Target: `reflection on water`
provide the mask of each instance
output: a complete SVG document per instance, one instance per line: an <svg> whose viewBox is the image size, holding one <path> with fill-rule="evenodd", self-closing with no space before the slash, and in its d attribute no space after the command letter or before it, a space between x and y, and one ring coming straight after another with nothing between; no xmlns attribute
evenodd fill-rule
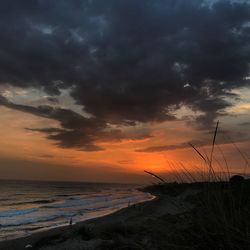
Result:
<svg viewBox="0 0 250 250"><path fill-rule="evenodd" d="M35 231L68 224L71 219L76 222L105 215L127 206L129 204L133 204L151 199L153 197L149 194L143 193L137 190L138 186L134 185L116 184L88 183L54 182L13 181L5 181L1 180L0 183L0 240L29 234Z"/></svg>

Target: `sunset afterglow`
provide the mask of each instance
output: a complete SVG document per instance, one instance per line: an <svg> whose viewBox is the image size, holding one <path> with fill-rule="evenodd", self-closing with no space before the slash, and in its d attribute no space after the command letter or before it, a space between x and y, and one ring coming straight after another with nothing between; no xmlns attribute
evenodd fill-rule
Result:
<svg viewBox="0 0 250 250"><path fill-rule="evenodd" d="M156 172L168 178L169 174L187 169L194 172L203 171L204 162L188 144L191 143L205 154L209 154L216 122L220 121L214 156L214 167L219 172L226 159L232 172L247 172L246 165L250 155L249 149L250 143L249 121L250 107L249 71L250 53L249 25L250 15L248 10L249 3L233 1L192 1L187 4L183 0L178 4L161 1L148 1L145 5L135 1L112 1L98 1L37 1L33 4L12 1L4 6L1 16L2 34L0 44L0 137L0 178L5 179L17 179L128 182L150 182L150 177L145 174L144 170Z"/></svg>

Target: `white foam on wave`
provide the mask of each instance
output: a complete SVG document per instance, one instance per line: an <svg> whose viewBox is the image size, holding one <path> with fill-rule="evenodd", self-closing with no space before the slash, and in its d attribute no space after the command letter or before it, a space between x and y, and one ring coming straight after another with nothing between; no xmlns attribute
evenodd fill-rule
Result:
<svg viewBox="0 0 250 250"><path fill-rule="evenodd" d="M96 198L81 200L67 200L63 203L59 203L46 206L43 207L45 208L66 208L80 206L84 205L93 204L101 202L108 201L112 199L111 197L103 197L96 199Z"/></svg>
<svg viewBox="0 0 250 250"><path fill-rule="evenodd" d="M16 201L13 207L10 206L11 210L0 211L0 242L2 237L15 234L19 235L23 232L32 234L33 233L42 230L47 230L51 228L66 225L68 225L69 218L73 217L73 222L79 223L78 222L107 215L128 206L148 200L153 199L152 195L134 189L126 190L122 189L116 190L110 190L98 193L97 192L81 193L81 191L72 193L73 194L63 193L60 194L56 193L46 195L34 194L27 196L27 198ZM28 209L27 204L32 202L33 204ZM47 204L41 204L43 203L47 203L47 201L52 201ZM26 206L25 208L22 204Z"/></svg>
<svg viewBox="0 0 250 250"><path fill-rule="evenodd" d="M112 196L111 194L99 195L95 194L97 195L83 195L73 196L66 199L69 200L86 200L100 198L107 198Z"/></svg>
<svg viewBox="0 0 250 250"><path fill-rule="evenodd" d="M17 226L30 224L34 224L34 223L50 221L63 217L71 217L76 215L78 213L68 212L60 212L62 213L52 214L54 215L44 216L34 217L17 220L2 222L0 225L0 226L4 227Z"/></svg>
<svg viewBox="0 0 250 250"><path fill-rule="evenodd" d="M44 208L68 208L73 207L84 206L88 209L89 206L94 206L94 208L98 208L98 204L104 203L106 206L111 206L115 203L124 203L133 202L133 200L137 201L146 197L146 194L134 194L134 195L118 197L106 196L101 196L91 197L88 199L66 200L62 203L58 203L44 206Z"/></svg>
<svg viewBox="0 0 250 250"><path fill-rule="evenodd" d="M29 208L31 209L16 210L0 211L0 217L8 217L19 216L31 213L38 211L38 208Z"/></svg>

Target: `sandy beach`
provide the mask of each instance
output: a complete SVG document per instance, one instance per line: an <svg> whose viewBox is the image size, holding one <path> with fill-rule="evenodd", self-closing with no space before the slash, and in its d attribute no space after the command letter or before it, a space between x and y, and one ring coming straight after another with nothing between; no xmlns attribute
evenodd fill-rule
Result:
<svg viewBox="0 0 250 250"><path fill-rule="evenodd" d="M5 250L34 249L54 250L59 249L70 249L74 250L81 249L103 249L114 243L115 241L104 235L110 229L119 231L120 230L125 230L126 225L136 224L145 225L146 221L156 217L162 216L165 214L173 215L182 213L190 207L184 200L186 196L191 193L186 192L176 197L172 197L158 192L152 192L156 197L154 200L141 203L120 210L112 214L102 217L74 224L37 233L26 237L0 242L0 249ZM135 248L136 249L136 244L130 242L128 246ZM116 233L114 233L113 237L117 237ZM96 236L92 238L92 234L96 234ZM146 237L143 241L147 241Z"/></svg>
<svg viewBox="0 0 250 250"><path fill-rule="evenodd" d="M248 234L241 225L248 223L249 209L248 205L249 203L248 195L250 182L246 181L242 184L230 186L228 183L216 183L209 186L203 183L197 184L183 184L163 185L148 187L145 191L157 196L153 200L133 205L106 216L58 228L42 232L36 233L27 237L6 241L0 243L0 250L7 250L35 249L42 250L103 250L121 249L134 250L145 249L149 250L172 249L248 249L249 243ZM241 191L240 205L243 209L237 222L234 229L230 224L230 232L228 224L232 216L227 209L227 196L230 191L230 199L234 200L236 207L239 187ZM202 204L206 199L208 189L210 194L210 207L206 203ZM221 212L216 204L219 201ZM228 220L226 225L222 224L227 218ZM226 216L223 219L220 212ZM222 203L225 197L226 204ZM235 248L235 243L240 248Z"/></svg>

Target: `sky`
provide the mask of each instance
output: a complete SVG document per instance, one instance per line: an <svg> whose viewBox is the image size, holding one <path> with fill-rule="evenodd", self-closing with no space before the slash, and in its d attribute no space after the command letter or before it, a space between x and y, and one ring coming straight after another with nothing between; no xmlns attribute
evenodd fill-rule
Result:
<svg viewBox="0 0 250 250"><path fill-rule="evenodd" d="M216 124L219 119L219 126L214 154L214 169L219 172L224 171L226 164L233 173L250 172L248 161L250 157L250 7L250 1L210 0L60 0L1 1L0 16L0 137L0 179L57 180L72 181L125 182L152 182L151 178L143 170L151 171L172 180L178 171L186 170L199 173L205 169L204 162L189 144L190 143L205 154L209 154Z"/></svg>

